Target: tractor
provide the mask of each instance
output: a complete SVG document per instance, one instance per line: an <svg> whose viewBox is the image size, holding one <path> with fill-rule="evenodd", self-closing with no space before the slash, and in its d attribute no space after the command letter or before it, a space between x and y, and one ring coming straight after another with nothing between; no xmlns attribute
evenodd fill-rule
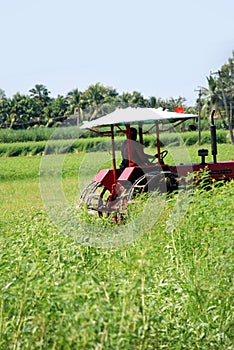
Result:
<svg viewBox="0 0 234 350"><path fill-rule="evenodd" d="M212 112L210 129L211 135L211 146L213 162L206 162L206 157L208 154L208 149L199 149L198 154L201 158L200 163L171 165L167 164L165 159L168 153L167 149L161 152L160 133L173 129L188 120L193 120L198 117L197 115L166 111L161 108L156 109L152 108L129 108L117 109L113 112L97 119L90 121L84 122L80 129L86 129L101 135L109 136L111 138L112 168L100 170L91 182L83 191L81 195L80 202L85 204L89 210L97 212L99 216L114 214L122 215L126 210L129 203L138 195L151 192L156 190L165 193L178 191L179 187L184 185L184 181L189 173L196 173L203 169L207 170L212 180L229 180L234 179L234 160L217 162L217 153L216 130L214 122L214 111ZM144 139L144 135L150 132L155 134L155 144L158 151L150 164L142 165L132 164L130 160L132 151L130 130L132 125L138 127L139 142L143 145ZM125 168L121 169L116 163L115 135L121 134L125 134L127 140L129 160Z"/></svg>

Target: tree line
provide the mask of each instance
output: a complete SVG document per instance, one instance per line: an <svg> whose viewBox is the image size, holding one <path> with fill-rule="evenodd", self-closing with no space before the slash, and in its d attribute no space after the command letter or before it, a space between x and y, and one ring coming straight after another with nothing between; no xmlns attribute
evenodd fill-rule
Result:
<svg viewBox="0 0 234 350"><path fill-rule="evenodd" d="M185 102L184 98L180 97L176 99L172 98L165 100L155 97L145 98L140 92L134 91L131 93L125 93L119 94L116 90L111 87L105 86L99 83L90 86L82 93L77 87L65 96L59 95L56 98L50 97L50 92L47 87L41 84L37 84L30 90L28 95L17 93L11 98L7 98L3 90L0 91L0 127L19 128L25 128L29 126L41 125L49 127L59 125L64 120L73 115L80 123L84 120L92 120L112 111L117 107L124 107L128 106L137 107L147 107L156 108L160 106L164 108L173 109Z"/></svg>
<svg viewBox="0 0 234 350"><path fill-rule="evenodd" d="M207 87L198 87L198 98L194 106L186 106L186 99L183 97L164 99L153 96L145 98L140 91L126 92L119 94L116 89L98 83L91 85L83 92L76 88L68 92L66 96L59 95L56 97L50 97L50 91L42 84L36 84L33 88L29 90L29 94L22 94L18 92L11 98L7 97L3 89L0 89L0 128L11 128L16 129L40 126L50 127L59 125L69 118L70 122L73 116L73 121L79 123L85 120L92 120L112 111L117 107L147 107L154 108L161 107L172 111L179 106L183 106L186 112L195 113L199 114L202 118L206 118L214 108L217 114L223 121L223 126L231 131L233 127L234 103L234 50L232 56L217 72L211 73L207 80Z"/></svg>

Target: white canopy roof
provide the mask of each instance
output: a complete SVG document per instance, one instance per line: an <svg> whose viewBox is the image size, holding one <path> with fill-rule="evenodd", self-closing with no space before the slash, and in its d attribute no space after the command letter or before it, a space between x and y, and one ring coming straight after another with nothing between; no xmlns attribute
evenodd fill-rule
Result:
<svg viewBox="0 0 234 350"><path fill-rule="evenodd" d="M132 124L140 122L145 123L152 123L158 121L164 123L172 123L181 120L186 120L192 118L197 117L197 115L189 114L184 114L175 112L171 112L165 111L161 108L153 109L155 108L144 108L136 107L138 108L127 107L129 108L122 109L118 108L113 112L109 114L91 121L87 121L82 124L81 129L92 129L105 126L127 124Z"/></svg>

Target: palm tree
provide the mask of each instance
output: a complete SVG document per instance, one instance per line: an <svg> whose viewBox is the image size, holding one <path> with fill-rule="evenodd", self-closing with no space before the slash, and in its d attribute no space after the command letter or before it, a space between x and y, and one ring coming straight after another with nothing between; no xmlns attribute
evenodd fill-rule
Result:
<svg viewBox="0 0 234 350"><path fill-rule="evenodd" d="M8 98L2 97L4 98L0 98L0 125L6 127L9 121L9 117L11 113L11 100Z"/></svg>
<svg viewBox="0 0 234 350"><path fill-rule="evenodd" d="M204 119L209 115L211 114L212 110L214 110L219 113L220 116L223 120L224 125L225 125L225 121L222 115L220 108L222 104L222 98L221 93L217 88L217 79L212 76L208 76L210 77L207 77L208 87L199 87L201 92L201 96L203 96L202 100L204 104L201 108L200 113L201 118Z"/></svg>
<svg viewBox="0 0 234 350"><path fill-rule="evenodd" d="M9 118L10 124L11 129L14 125L15 126L23 128L28 126L33 121L35 117L35 113L32 99L27 95L21 94L18 92L12 97L11 102Z"/></svg>
<svg viewBox="0 0 234 350"><path fill-rule="evenodd" d="M67 94L67 97L69 101L69 106L68 113L73 115L77 115L77 125L84 120L83 119L83 109L85 108L85 104L82 96L82 92L79 91L77 87L76 89L74 89Z"/></svg>
<svg viewBox="0 0 234 350"><path fill-rule="evenodd" d="M148 107L151 108L157 108L158 104L157 106L157 100L155 96L151 96L148 100Z"/></svg>
<svg viewBox="0 0 234 350"><path fill-rule="evenodd" d="M107 87L99 83L97 83L94 85L89 86L87 90L83 93L84 101L86 101L88 108L89 112L89 116L88 119L92 120L106 113L112 103L116 100L117 94L116 90L111 88L112 87Z"/></svg>
<svg viewBox="0 0 234 350"><path fill-rule="evenodd" d="M30 94L30 96L34 98L39 100L39 101L44 103L45 105L49 100L50 99L49 96L50 92L44 85L40 84L36 84L35 87L29 90Z"/></svg>
<svg viewBox="0 0 234 350"><path fill-rule="evenodd" d="M46 126L49 127L60 125L66 118L66 112L68 108L68 101L66 97L59 95L55 98L51 99L50 103L44 108L44 114L46 118L45 118L47 121Z"/></svg>
<svg viewBox="0 0 234 350"><path fill-rule="evenodd" d="M148 102L141 93L137 91L133 91L132 93L125 93L125 92L120 95L119 99L122 106L126 107L130 106L131 107L146 107L148 104Z"/></svg>
<svg viewBox="0 0 234 350"><path fill-rule="evenodd" d="M133 106L142 107L146 107L147 103L147 101L140 92L136 91L133 91L131 98L131 103Z"/></svg>
<svg viewBox="0 0 234 350"><path fill-rule="evenodd" d="M217 78L214 78L211 76L207 78L208 84L208 88L203 88L203 94L206 99L206 104L203 106L202 111L208 109L210 113L213 108L218 111L223 121L225 128L228 124L231 142L234 143L233 126L233 113L234 91L234 50L232 56L228 61L228 63L223 65L220 70L216 71Z"/></svg>
<svg viewBox="0 0 234 350"><path fill-rule="evenodd" d="M221 91L222 100L223 108L224 108L228 124L228 126L231 142L234 143L233 126L233 113L234 91L234 87L233 89L234 83L234 53L233 51L233 56L230 60L229 58L228 64L223 65L219 71L218 72L218 86Z"/></svg>
<svg viewBox="0 0 234 350"><path fill-rule="evenodd" d="M35 87L28 91L30 92L30 97L32 98L34 106L34 114L35 112L34 118L37 119L39 124L42 123L44 123L47 118L47 117L44 112L50 101L49 93L51 92L43 85L41 84L36 84Z"/></svg>
<svg viewBox="0 0 234 350"><path fill-rule="evenodd" d="M123 107L127 107L131 105L131 99L132 95L129 93L124 92L119 96L120 104Z"/></svg>

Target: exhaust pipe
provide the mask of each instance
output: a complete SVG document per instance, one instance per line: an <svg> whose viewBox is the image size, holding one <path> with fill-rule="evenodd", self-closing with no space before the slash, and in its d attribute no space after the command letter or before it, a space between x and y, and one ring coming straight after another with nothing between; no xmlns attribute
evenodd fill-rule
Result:
<svg viewBox="0 0 234 350"><path fill-rule="evenodd" d="M217 146L216 131L216 127L214 123L214 118L215 110L213 110L211 116L210 134L211 136L211 149L213 157L213 162L215 163L217 162L217 158L216 157L218 153L217 152Z"/></svg>

